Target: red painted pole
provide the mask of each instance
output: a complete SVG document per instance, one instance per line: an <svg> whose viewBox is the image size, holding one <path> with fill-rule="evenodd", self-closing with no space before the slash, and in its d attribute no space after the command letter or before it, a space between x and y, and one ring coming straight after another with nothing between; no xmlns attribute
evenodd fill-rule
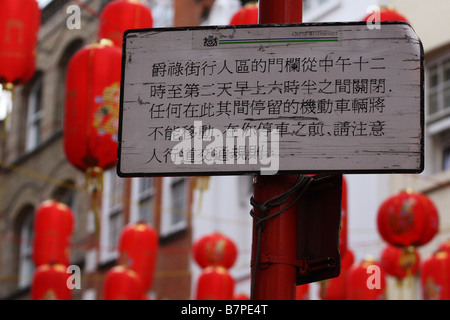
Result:
<svg viewBox="0 0 450 320"><path fill-rule="evenodd" d="M298 23L302 22L302 8L303 0L259 0L259 24L274 23Z"/></svg>
<svg viewBox="0 0 450 320"><path fill-rule="evenodd" d="M251 269L252 273L252 299L257 300L295 300L296 296L296 281L297 269L295 265L297 250L297 223L298 207L295 203L294 205L281 214L271 218L264 222L263 229L259 231L256 225L260 218L264 218L264 212L255 206L253 210L254 215L258 217L253 220L252 257ZM254 182L254 192L253 197L256 203L260 204L285 192L295 184L299 175L280 175L278 176L256 176ZM294 194L290 199L269 211L268 216L286 207L293 200Z"/></svg>
<svg viewBox="0 0 450 320"><path fill-rule="evenodd" d="M297 237L298 205L294 204L281 214L267 220L262 230L258 231L256 227L260 218L264 217L264 212L256 205L253 210L254 215L258 217L253 220L252 265L251 269L252 275L252 299L259 300L296 300L296 284L297 268L295 264L297 256ZM297 23L302 22L302 0L259 0L259 23ZM276 175L272 176L256 176L254 182L254 192L253 197L256 203L260 204L289 190L297 181L299 175ZM273 208L267 212L268 216L286 208L297 194L293 194L287 201L277 207Z"/></svg>

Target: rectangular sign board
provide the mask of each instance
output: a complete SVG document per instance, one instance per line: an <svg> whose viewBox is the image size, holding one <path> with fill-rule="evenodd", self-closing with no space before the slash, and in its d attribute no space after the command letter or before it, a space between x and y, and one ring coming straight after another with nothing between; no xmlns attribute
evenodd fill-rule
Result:
<svg viewBox="0 0 450 320"><path fill-rule="evenodd" d="M364 22L347 23L295 24L150 29L128 30L124 36L119 126L118 175L123 176L216 175L333 172L338 173L420 173L424 165L424 145L423 50L420 40L408 24L400 22L381 22L380 29L370 28Z"/></svg>

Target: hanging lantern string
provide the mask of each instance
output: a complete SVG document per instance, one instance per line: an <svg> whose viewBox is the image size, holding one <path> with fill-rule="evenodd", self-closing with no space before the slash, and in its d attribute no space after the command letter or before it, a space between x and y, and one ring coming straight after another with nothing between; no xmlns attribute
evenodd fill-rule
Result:
<svg viewBox="0 0 450 320"><path fill-rule="evenodd" d="M91 194L92 205L92 209L94 214L95 228L96 235L99 236L99 204L98 197L101 196L103 188L103 169L99 167L91 167L86 170L86 179L85 177L86 185L86 189L89 194Z"/></svg>
<svg viewBox="0 0 450 320"><path fill-rule="evenodd" d="M252 195L250 202L254 208L256 208L262 213L262 217L257 216L252 209L249 214L257 221L254 227L257 231L257 237L256 250L253 273L252 276L250 299L253 299L254 295L255 284L257 271L260 258L260 249L261 237L266 221L279 215L286 211L296 203L307 189L314 178L306 175L300 175L296 183L289 189L281 194L274 197L262 203L257 203ZM296 192L297 194L295 197L290 203L280 210L268 216L269 211L272 209L280 206L287 202Z"/></svg>
<svg viewBox="0 0 450 320"><path fill-rule="evenodd" d="M402 259L403 259L403 263L406 267L406 281L408 289L412 289L413 265L417 262L416 259L416 249L414 246L410 246L406 248L403 248Z"/></svg>
<svg viewBox="0 0 450 320"><path fill-rule="evenodd" d="M197 211L199 213L201 212L203 200L203 196L204 192L208 190L209 186L209 178L211 177L206 176L204 177L195 177L194 180L194 189L198 189L200 191L198 204Z"/></svg>

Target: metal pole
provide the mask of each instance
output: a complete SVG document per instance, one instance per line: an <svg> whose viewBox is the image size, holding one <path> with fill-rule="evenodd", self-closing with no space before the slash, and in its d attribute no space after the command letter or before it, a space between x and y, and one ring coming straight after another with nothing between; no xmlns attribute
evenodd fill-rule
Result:
<svg viewBox="0 0 450 320"><path fill-rule="evenodd" d="M253 213L256 217L253 221L252 264L252 299L259 300L296 300L296 286L297 268L295 264L297 257L297 238L298 204L289 205L297 195L295 193L282 204L265 211L259 206L254 206ZM297 23L302 22L302 0L259 0L259 24L274 23ZM253 198L256 203L261 204L284 193L297 183L299 175L276 175L272 176L256 176L254 180L254 191ZM267 220L262 225L256 226L262 217L271 215L281 210L285 212Z"/></svg>
<svg viewBox="0 0 450 320"><path fill-rule="evenodd" d="M259 24L276 23L302 23L302 8L303 0L259 0Z"/></svg>

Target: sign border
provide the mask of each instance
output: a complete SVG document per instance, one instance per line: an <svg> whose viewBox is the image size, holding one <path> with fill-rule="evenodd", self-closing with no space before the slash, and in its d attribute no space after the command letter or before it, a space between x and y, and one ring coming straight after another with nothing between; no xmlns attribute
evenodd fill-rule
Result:
<svg viewBox="0 0 450 320"><path fill-rule="evenodd" d="M122 178L137 177L159 177L182 176L229 176L252 175L259 175L261 171L242 171L188 172L179 173L169 172L147 173L125 173L121 172L121 161L120 156L122 148L122 131L124 88L124 79L126 60L126 39L131 34L153 32L181 31L200 30L221 30L237 28L243 29L252 28L299 27L316 27L323 26L323 27L359 25L367 25L367 21L356 21L354 22L293 23L238 25L202 26L180 27L147 28L126 30L123 35L122 58L121 73L119 115L118 136L118 145L116 171L117 175ZM425 130L424 79L424 57L425 57L423 45L419 38L420 52L420 125L421 129L420 148L420 164L418 169L385 169L363 170L359 169L351 170L313 170L309 171L301 170L285 170L279 169L276 175L287 174L304 174L319 173L342 174L394 174L401 173L418 174L423 172L425 164L425 155L424 157ZM402 21L380 21L380 26L387 25L407 25L414 31L412 27L409 23Z"/></svg>

